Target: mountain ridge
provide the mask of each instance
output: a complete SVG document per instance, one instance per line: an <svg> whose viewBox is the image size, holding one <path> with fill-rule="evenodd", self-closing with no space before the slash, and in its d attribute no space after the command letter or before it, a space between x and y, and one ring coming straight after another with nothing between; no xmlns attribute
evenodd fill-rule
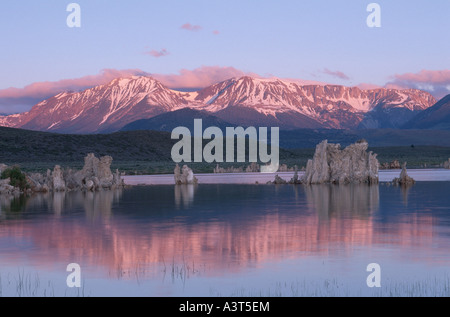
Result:
<svg viewBox="0 0 450 317"><path fill-rule="evenodd" d="M186 108L204 111L215 114L219 119L250 125L266 124L279 126L283 129L308 128L327 128L346 129L369 128L395 128L404 124L417 113L430 107L437 102L428 92L411 89L401 90L380 88L367 90L336 85L303 85L290 81L278 79L260 79L247 76L225 80L194 92L180 92L168 88L154 78L145 76L132 76L113 80L107 84L94 87L78 92L62 92L37 104L28 112L4 117L0 117L0 125L4 126L34 130L67 133L105 133L117 131L126 125L136 120L147 119L166 113ZM391 111L396 111L395 120L389 119ZM370 115L375 109L377 116Z"/></svg>
<svg viewBox="0 0 450 317"><path fill-rule="evenodd" d="M402 128L411 129L419 129L450 130L450 94L440 99L436 104L429 108L421 112L414 117L405 124Z"/></svg>

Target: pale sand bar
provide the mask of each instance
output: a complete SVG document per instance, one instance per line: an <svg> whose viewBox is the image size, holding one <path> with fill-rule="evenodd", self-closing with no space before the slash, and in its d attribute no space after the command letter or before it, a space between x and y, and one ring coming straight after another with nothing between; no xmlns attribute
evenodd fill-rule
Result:
<svg viewBox="0 0 450 317"><path fill-rule="evenodd" d="M293 177L294 172L284 172L280 173L243 173L203 174L195 174L199 184L255 184L257 181L260 185L274 180L276 174L288 181ZM174 174L169 174L167 175L150 175L128 176L124 176L125 184L130 185L174 185ZM407 174L417 181L450 181L450 170L444 169L410 169ZM380 182L390 182L396 177L400 175L401 170L383 170L379 172L379 178ZM302 177L303 172L299 172L299 177Z"/></svg>

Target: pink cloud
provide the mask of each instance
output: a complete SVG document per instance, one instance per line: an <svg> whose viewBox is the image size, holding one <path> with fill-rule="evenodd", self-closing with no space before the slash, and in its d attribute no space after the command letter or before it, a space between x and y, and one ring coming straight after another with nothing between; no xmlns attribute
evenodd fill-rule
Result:
<svg viewBox="0 0 450 317"><path fill-rule="evenodd" d="M159 51L155 50L152 50L148 52L144 53L146 54L154 57L157 58L169 55L170 53L165 49L163 49Z"/></svg>
<svg viewBox="0 0 450 317"><path fill-rule="evenodd" d="M71 90L75 90L75 91L107 83L118 77L126 77L136 75L147 75L149 74L137 69L123 70L105 69L96 75L90 75L75 79L64 79L57 81L49 81L33 83L22 88L9 88L0 90L0 98L18 98L31 97L35 98L40 97L44 97L57 94L63 91Z"/></svg>
<svg viewBox="0 0 450 317"><path fill-rule="evenodd" d="M434 84L448 84L450 81L450 70L438 70L434 71L430 70L422 70L418 73L414 73L398 74L394 75L395 80L400 81L414 82L418 82Z"/></svg>
<svg viewBox="0 0 450 317"><path fill-rule="evenodd" d="M190 31L194 31L194 32L198 31L202 29L202 27L198 25L193 25L189 23L185 23L185 24L181 26L181 30L182 29Z"/></svg>
<svg viewBox="0 0 450 317"><path fill-rule="evenodd" d="M64 79L57 81L36 82L21 88L9 88L0 90L0 113L14 113L28 111L34 104L58 94L64 91L78 91L105 84L117 78L141 75L146 76L150 76L160 81L165 85L171 88L202 88L215 83L234 77L248 76L259 77L257 74L243 71L230 67L208 66L203 66L193 70L181 69L178 74L150 74L138 69L121 70L109 69L102 70L99 74L86 76L74 79Z"/></svg>
<svg viewBox="0 0 450 317"><path fill-rule="evenodd" d="M375 84L367 83L362 83L355 86L362 90L366 90L379 89L384 87Z"/></svg>
<svg viewBox="0 0 450 317"><path fill-rule="evenodd" d="M127 77L135 75L149 75L149 74L137 69L120 70L110 69L104 69L99 74L86 76L74 79L64 79L57 81L52 81L36 82L21 88L9 88L0 90L0 112L7 113L14 113L20 111L26 111L34 104L57 94L63 91L78 91L99 85L105 84L119 77Z"/></svg>
<svg viewBox="0 0 450 317"><path fill-rule="evenodd" d="M340 71L332 71L326 68L322 71L322 73L329 75L333 77L337 77L337 78L345 80L349 80L350 79L347 75Z"/></svg>
<svg viewBox="0 0 450 317"><path fill-rule="evenodd" d="M308 85L321 86L327 85L330 84L325 82L313 80L309 80L294 78L283 78L280 80L284 80L286 81L295 83L299 85L306 86Z"/></svg>
<svg viewBox="0 0 450 317"><path fill-rule="evenodd" d="M178 74L153 74L152 76L167 86L173 88L202 88L215 83L235 77L249 76L256 77L261 77L254 73L242 71L232 67L207 66L203 66L193 70L181 69Z"/></svg>
<svg viewBox="0 0 450 317"><path fill-rule="evenodd" d="M414 73L396 74L391 77L394 79L386 84L386 88L408 89L410 88L424 90L429 92L437 98L441 98L450 93L450 70L445 69L443 70L422 70L418 73Z"/></svg>
<svg viewBox="0 0 450 317"><path fill-rule="evenodd" d="M213 33L215 35L219 35L220 33L220 31L216 30L214 30Z"/></svg>
<svg viewBox="0 0 450 317"><path fill-rule="evenodd" d="M105 69L96 75L90 75L74 79L63 79L56 81L46 81L33 83L22 88L9 88L0 90L0 98L15 98L34 97L32 98L44 97L57 94L63 91L72 90L76 91L99 85L102 85L107 83L118 77L124 77L142 75L149 75L149 74L138 69L116 70L118 69Z"/></svg>

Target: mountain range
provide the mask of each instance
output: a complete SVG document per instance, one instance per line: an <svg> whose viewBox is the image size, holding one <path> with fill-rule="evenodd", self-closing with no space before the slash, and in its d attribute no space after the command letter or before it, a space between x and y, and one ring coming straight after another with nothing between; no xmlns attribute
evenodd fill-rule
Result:
<svg viewBox="0 0 450 317"><path fill-rule="evenodd" d="M416 115L413 119L408 122L402 127L409 129L422 129L445 130L450 130L450 95L447 95L434 105Z"/></svg>
<svg viewBox="0 0 450 317"><path fill-rule="evenodd" d="M434 127L433 122L442 119L443 113L450 114L449 100L444 100L440 105L431 94L420 90L410 89L403 90L382 88L367 90L357 88L334 85L303 85L293 82L277 79L263 79L248 77L234 78L215 84L194 92L173 91L151 77L141 76L134 76L125 78L118 78L105 85L101 85L78 92L63 92L37 104L28 112L6 116L0 116L0 126L52 132L81 134L114 132L119 130L142 129L143 126L166 131L175 123L193 121L193 118L204 118L208 125L277 126L284 130L303 129L361 129ZM448 124L441 127L448 129ZM429 123L423 125L424 119Z"/></svg>

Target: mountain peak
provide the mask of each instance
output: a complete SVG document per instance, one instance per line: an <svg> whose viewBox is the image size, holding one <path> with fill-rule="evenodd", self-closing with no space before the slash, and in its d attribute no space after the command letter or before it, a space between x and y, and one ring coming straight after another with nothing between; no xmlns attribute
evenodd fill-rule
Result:
<svg viewBox="0 0 450 317"><path fill-rule="evenodd" d="M152 84L157 83L162 85L159 81L150 76L140 76L132 75L134 76L130 76L122 77L114 79L109 83L105 86L114 85L125 86L131 83L146 84Z"/></svg>
<svg viewBox="0 0 450 317"><path fill-rule="evenodd" d="M104 85L98 86L79 92L63 92L36 105L28 113L0 118L0 125L29 129L70 133L85 133L114 131L131 122L141 119L147 119L165 113L189 107L201 111L227 116L225 121L239 117L243 119L242 124L251 125L257 116L260 122L271 122L283 128L289 120L290 126L301 127L308 121L309 126L321 126L327 128L351 129L358 127L363 122L365 127L397 127L405 122L418 112L433 105L435 101L431 95L423 91L386 89L366 90L336 85L306 85L294 80L284 80L277 78L262 78L247 76L235 77L210 86L196 92L184 93L171 90L153 77L146 75L119 77ZM390 120L394 116L396 121Z"/></svg>
<svg viewBox="0 0 450 317"><path fill-rule="evenodd" d="M286 81L276 77L266 78L253 77L246 75L247 76L237 77L233 78L236 83L246 83L265 84L274 84L282 82L282 83L286 83Z"/></svg>

